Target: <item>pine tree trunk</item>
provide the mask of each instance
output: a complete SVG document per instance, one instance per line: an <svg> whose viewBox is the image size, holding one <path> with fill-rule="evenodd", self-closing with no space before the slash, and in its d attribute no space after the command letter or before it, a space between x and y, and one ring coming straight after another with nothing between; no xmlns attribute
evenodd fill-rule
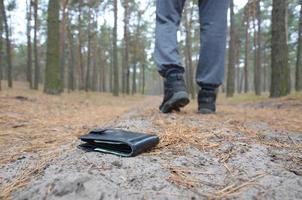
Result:
<svg viewBox="0 0 302 200"><path fill-rule="evenodd" d="M104 92L103 87L103 68L104 68L102 60L103 58L102 59L102 55L101 53L97 54L99 55L99 73L98 71L99 75L98 90L100 92ZM98 46L98 52L100 52L100 48Z"/></svg>
<svg viewBox="0 0 302 200"><path fill-rule="evenodd" d="M59 21L60 1L58 0L49 0L48 8L47 29L47 50L45 79L45 83L44 92L50 94L57 94L61 93L60 67L59 64L59 53L60 49L59 42Z"/></svg>
<svg viewBox="0 0 302 200"><path fill-rule="evenodd" d="M267 90L267 80L268 82L267 77L268 79L267 72L267 67L265 63L263 66L263 82L262 80L263 86L263 91L266 92Z"/></svg>
<svg viewBox="0 0 302 200"><path fill-rule="evenodd" d="M142 51L141 62L141 67L142 71L141 74L142 78L141 83L141 94L143 95L145 94L146 82L146 64L147 66L146 59L146 55L145 50L143 53Z"/></svg>
<svg viewBox="0 0 302 200"><path fill-rule="evenodd" d="M32 26L31 28L32 12L32 0L26 0L27 10L27 75L27 80L29 84L29 88L31 89L33 88L32 75L32 45L31 32Z"/></svg>
<svg viewBox="0 0 302 200"><path fill-rule="evenodd" d="M139 47L140 45L138 41L139 41L140 41L141 27L141 25L142 13L138 11L137 22L136 26L135 41L137 41L133 45L133 57L132 55L133 61L132 60L133 65L133 69L132 86L132 95L133 95L137 93L137 69L139 62L141 65L139 57L140 51Z"/></svg>
<svg viewBox="0 0 302 200"><path fill-rule="evenodd" d="M183 50L185 65L186 69L185 74L185 78L187 89L189 94L191 94L190 88L191 90L190 83L190 73L188 68L190 60L192 61L193 60L189 57L188 48L188 31L190 31L188 26L188 6L187 6L189 2L186 2L183 15L184 15L184 26L185 42Z"/></svg>
<svg viewBox="0 0 302 200"><path fill-rule="evenodd" d="M124 0L124 43L123 62L123 93L125 93L129 94L130 92L130 76L129 59L129 32L128 28L129 20L129 2L128 0Z"/></svg>
<svg viewBox="0 0 302 200"><path fill-rule="evenodd" d="M98 10L96 9L93 13L93 26L91 27L95 27L93 29L92 41L93 39L92 48L93 52L92 53L92 61L93 65L92 74L92 80L91 87L92 91L96 91L98 90L99 70L98 65L99 67L98 58L99 53L98 50L98 39L96 35L96 33L98 25L97 21L98 15L97 16Z"/></svg>
<svg viewBox="0 0 302 200"><path fill-rule="evenodd" d="M3 31L3 18L1 10L1 8L0 9L0 91L2 90L2 86L3 72L3 63L4 65L3 60L3 37L2 39ZM1 3L0 5L1 6Z"/></svg>
<svg viewBox="0 0 302 200"><path fill-rule="evenodd" d="M241 93L240 89L239 85L240 87L240 68L236 62L235 68L236 80L235 78L236 82L236 89L238 94Z"/></svg>
<svg viewBox="0 0 302 200"><path fill-rule="evenodd" d="M235 30L234 37L235 39L234 44L234 48L235 52L234 53L234 63L236 75L236 81L237 93L241 93L240 82L240 77L241 71L239 62L240 56L240 51L241 43L239 30L236 27Z"/></svg>
<svg viewBox="0 0 302 200"><path fill-rule="evenodd" d="M246 27L245 34L246 32L245 41L245 56L244 73L244 91L246 94L249 90L249 76L248 72L249 52L250 41L249 37L250 39L249 28L249 20L247 19L246 23Z"/></svg>
<svg viewBox="0 0 302 200"><path fill-rule="evenodd" d="M5 31L6 40L6 44L7 60L8 70L7 68L8 83L8 87L11 88L12 88L13 85L12 80L12 53L11 48L10 35L9 30L6 13L4 2L4 0L1 0L0 4L0 8L2 15Z"/></svg>
<svg viewBox="0 0 302 200"><path fill-rule="evenodd" d="M60 73L62 85L62 92L64 91L65 87L65 60L66 54L65 56L66 40L66 28L68 12L67 8L68 2L70 0L65 0L63 1L62 12L62 19L60 25Z"/></svg>
<svg viewBox="0 0 302 200"><path fill-rule="evenodd" d="M191 33L192 27L192 19L193 11L189 4L191 2L187 2L184 15L185 15L185 19L186 37L186 54L187 58L186 58L188 66L187 64L186 68L187 67L188 78L187 82L189 83L188 88L192 99L195 99L194 79L193 71L192 54L192 37ZM188 12L189 11L191 12Z"/></svg>
<svg viewBox="0 0 302 200"><path fill-rule="evenodd" d="M94 41L92 45L93 45L92 62L92 67L93 65L92 72L92 76L91 87L92 91L97 91L98 89L98 73L99 75L98 70L99 72L97 65L98 67L97 52L97 44L96 37L93 37L93 39Z"/></svg>
<svg viewBox="0 0 302 200"><path fill-rule="evenodd" d="M244 73L244 70L240 70L243 72L241 72L239 89L240 93L242 93L243 89Z"/></svg>
<svg viewBox="0 0 302 200"><path fill-rule="evenodd" d="M113 90L114 84L113 85L114 75L113 73L114 69L113 70L114 66L113 55L114 54L113 51L113 42L111 42L111 47L112 47L110 51L110 59L109 74L109 89L112 94L113 92L114 88ZM112 38L110 38L110 41L112 41Z"/></svg>
<svg viewBox="0 0 302 200"><path fill-rule="evenodd" d="M69 24L67 27L68 43L67 42L69 51L68 58L68 82L68 90L69 92L75 90L75 88L74 81L75 83L74 76L74 67L75 63L74 52L74 41L73 36L70 29L70 28Z"/></svg>
<svg viewBox="0 0 302 200"><path fill-rule="evenodd" d="M300 6L301 6L300 10L299 27L298 45L297 50L297 56L296 67L296 71L295 76L296 74L295 87L296 91L302 91L302 0L300 0Z"/></svg>
<svg viewBox="0 0 302 200"><path fill-rule="evenodd" d="M255 18L254 21L254 43L255 51L254 70L254 78L255 94L258 96L262 95L261 94L261 74L262 76L261 70L262 66L261 68L261 12L260 1L257 1L256 6L256 20ZM257 19L257 26L255 25L256 21Z"/></svg>
<svg viewBox="0 0 302 200"><path fill-rule="evenodd" d="M106 62L107 59L104 57L106 56L101 47L102 47L102 43L100 42L99 41L98 48L98 52L100 65L99 78L100 76L99 87L99 91L101 92L105 92L106 90L106 78L105 74Z"/></svg>
<svg viewBox="0 0 302 200"><path fill-rule="evenodd" d="M261 29L262 21L261 4L260 0L258 2L257 0L256 11L256 15L258 23L257 30L257 57L256 61L257 71L256 73L260 74L259 75L257 79L258 84L257 87L256 91L256 95L261 95L261 88L263 80L262 79L262 72L261 74L262 68L262 52L263 54L262 47L262 27Z"/></svg>
<svg viewBox="0 0 302 200"><path fill-rule="evenodd" d="M132 95L136 94L137 91L136 86L136 75L137 67L137 63L134 62L133 66L133 70L132 85Z"/></svg>
<svg viewBox="0 0 302 200"><path fill-rule="evenodd" d="M272 55L271 60L272 58L271 66L272 70L271 78L271 82L270 97L277 97L284 96L290 93L290 72L288 60L288 56L287 33L287 0L273 0L272 21Z"/></svg>
<svg viewBox="0 0 302 200"><path fill-rule="evenodd" d="M256 62L257 58L257 37L256 22L254 17L252 21L253 27L253 48L254 46L253 57L254 55L253 64L254 65L253 68L254 72L253 73L253 79L254 91L257 96L258 85L257 78L258 80L259 74L258 72L257 74L257 66Z"/></svg>
<svg viewBox="0 0 302 200"><path fill-rule="evenodd" d="M78 44L78 64L80 69L79 82L79 89L82 90L84 89L84 66L82 50L82 42L83 44L82 37L82 10L83 2L84 1L80 0L78 10Z"/></svg>
<svg viewBox="0 0 302 200"><path fill-rule="evenodd" d="M102 60L105 58L103 58L101 59L101 63L105 63L103 64L101 64L101 79L100 83L102 84L101 87L100 86L102 92L106 92L107 90L106 74L107 70L106 71L107 65L107 64L105 60Z"/></svg>
<svg viewBox="0 0 302 200"><path fill-rule="evenodd" d="M34 69L35 73L34 80L34 89L37 90L38 90L39 86L40 76L40 68L39 64L38 45L37 35L38 27L38 0L34 0L33 7L34 5L34 55L35 59L34 64Z"/></svg>
<svg viewBox="0 0 302 200"><path fill-rule="evenodd" d="M115 0L113 1L114 7L114 21L113 38L113 57L114 81L113 95L115 96L119 96L119 77L118 64L118 60L117 43L117 20L118 9L117 0Z"/></svg>
<svg viewBox="0 0 302 200"><path fill-rule="evenodd" d="M142 95L146 94L145 93L145 81L146 83L145 79L146 80L145 76L146 70L146 64L147 63L143 62L142 67Z"/></svg>
<svg viewBox="0 0 302 200"><path fill-rule="evenodd" d="M230 3L230 21L231 25L230 29L230 33L229 52L229 60L228 67L227 86L227 97L231 97L234 95L235 89L235 78L234 80L235 74L235 57L234 53L235 43L235 35L234 10L234 5L233 0L231 0Z"/></svg>
<svg viewBox="0 0 302 200"><path fill-rule="evenodd" d="M87 92L91 89L90 80L91 80L90 77L91 73L90 71L91 65L90 67L91 63L91 40L92 36L91 31L91 7L89 7L89 9L88 14L89 12L88 21L88 47L87 52L88 50L87 55L87 65L86 76L85 87L85 91Z"/></svg>

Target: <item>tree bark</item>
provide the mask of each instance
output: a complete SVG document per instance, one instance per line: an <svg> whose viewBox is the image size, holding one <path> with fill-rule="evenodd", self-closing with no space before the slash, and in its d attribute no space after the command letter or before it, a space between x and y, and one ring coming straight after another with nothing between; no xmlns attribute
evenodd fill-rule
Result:
<svg viewBox="0 0 302 200"><path fill-rule="evenodd" d="M62 91L64 91L65 87L65 56L66 40L66 28L68 13L67 5L68 5L69 0L65 0L63 1L62 12L62 19L60 25L60 72L62 84Z"/></svg>
<svg viewBox="0 0 302 200"><path fill-rule="evenodd" d="M256 81L258 82L257 88L256 91L256 95L261 95L261 88L263 80L262 79L262 72L261 74L262 68L262 52L263 54L262 47L262 29L261 27L262 23L262 19L261 4L260 0L257 1L256 10L256 17L258 22L257 31L257 58L256 60L257 72L255 73L259 74L259 75Z"/></svg>
<svg viewBox="0 0 302 200"><path fill-rule="evenodd" d="M235 73L236 79L235 77L236 82L235 80L236 84L236 89L238 94L240 94L241 93L240 88L240 67L239 67L237 62L236 61L235 68Z"/></svg>
<svg viewBox="0 0 302 200"><path fill-rule="evenodd" d="M256 19L255 18L253 22L254 26L254 43L255 51L254 70L254 78L255 94L258 96L262 95L261 94L261 52L261 12L260 1L258 0L256 3ZM256 21L257 19L257 27L256 25Z"/></svg>
<svg viewBox="0 0 302 200"><path fill-rule="evenodd" d="M3 56L4 58L3 53L3 37L2 39L3 31L3 20L2 11L1 13L2 6L0 9L0 91L2 90L2 86L3 72ZM1 4L0 5L1 6Z"/></svg>
<svg viewBox="0 0 302 200"><path fill-rule="evenodd" d="M113 1L114 7L114 21L113 38L113 60L114 78L114 82L113 95L115 96L119 96L119 78L118 61L117 43L117 19L118 9L117 0L115 0Z"/></svg>
<svg viewBox="0 0 302 200"><path fill-rule="evenodd" d="M137 72L136 74L137 68L137 63L136 62L132 62L134 63L133 66L133 70L132 85L132 95L136 94L137 91L136 86L136 76Z"/></svg>
<svg viewBox="0 0 302 200"><path fill-rule="evenodd" d="M146 80L145 76L146 70L146 64L144 61L142 64L142 95L146 94L145 93L145 84Z"/></svg>
<svg viewBox="0 0 302 200"><path fill-rule="evenodd" d="M267 72L268 74L267 69L267 64L264 64L263 67L263 82L262 80L263 86L263 91L266 92L267 90L267 81L268 83L267 77L268 79Z"/></svg>
<svg viewBox="0 0 302 200"><path fill-rule="evenodd" d="M125 93L129 94L130 92L130 76L129 57L129 32L128 28L129 20L129 2L128 0L124 0L124 42L123 61L123 67L122 65L123 71L123 93Z"/></svg>
<svg viewBox="0 0 302 200"><path fill-rule="evenodd" d="M273 0L272 21L272 52L271 58L272 60L271 65L272 71L271 78L271 82L270 97L277 97L284 96L290 93L290 72L288 60L288 56L287 33L287 0Z"/></svg>
<svg viewBox="0 0 302 200"><path fill-rule="evenodd" d="M96 35L96 30L98 26L98 20L97 22L98 14L98 9L96 8L93 13L93 26L91 27L95 27L93 29L92 41L93 39L92 48L93 52L92 53L92 64L93 68L92 73L92 83L91 87L92 91L97 91L98 89L99 72L98 63L98 54L99 56L98 49L98 39Z"/></svg>
<svg viewBox="0 0 302 200"><path fill-rule="evenodd" d="M240 71L242 71L241 74L240 78L239 89L240 93L242 93L243 89L244 73L244 69L242 70Z"/></svg>
<svg viewBox="0 0 302 200"><path fill-rule="evenodd" d="M227 97L231 97L234 96L235 88L235 78L234 80L235 74L235 58L234 54L235 42L235 25L234 20L235 22L234 15L234 5L233 0L231 0L230 3L230 21L231 25L230 29L230 33L229 52L229 60L228 67L227 86Z"/></svg>
<svg viewBox="0 0 302 200"><path fill-rule="evenodd" d="M82 46L83 41L82 40L82 12L83 0L81 0L79 1L78 14L79 12L78 17L78 64L80 69L79 82L79 86L80 90L83 90L84 88L84 65L83 61Z"/></svg>
<svg viewBox="0 0 302 200"><path fill-rule="evenodd" d="M2 15L5 30L6 44L7 60L8 70L7 68L8 83L8 87L11 88L12 88L13 84L12 79L12 53L11 48L10 35L9 30L6 13L4 2L4 0L1 0L0 4L0 8Z"/></svg>
<svg viewBox="0 0 302 200"><path fill-rule="evenodd" d="M300 0L300 4L301 8L300 9L299 26L299 31L298 42L297 53L296 70L295 77L296 75L295 82L295 87L296 91L302 91L302 0Z"/></svg>
<svg viewBox="0 0 302 200"><path fill-rule="evenodd" d="M91 74L90 70L91 66L90 67L91 63L91 40L92 36L91 31L91 7L89 4L88 21L88 47L87 52L88 50L87 55L87 65L86 76L85 87L85 91L87 92L91 89L90 80L90 74Z"/></svg>
<svg viewBox="0 0 302 200"><path fill-rule="evenodd" d="M114 83L113 85L114 77L114 73L113 75L114 67L114 53L112 52L114 52L113 48L114 50L113 45L114 47L113 41L113 37L110 36L110 39L111 43L110 41L111 46L109 55L110 59L109 74L109 88L111 93L115 92L114 91Z"/></svg>
<svg viewBox="0 0 302 200"><path fill-rule="evenodd" d="M143 96L145 94L146 82L146 64L147 66L146 59L146 54L144 50L141 57L141 62L142 74L141 72L142 76L141 87L141 92Z"/></svg>
<svg viewBox="0 0 302 200"><path fill-rule="evenodd" d="M105 48L101 48L101 47L105 47L105 44L101 43L104 41L101 39L100 38L98 46L98 50L100 65L100 70L99 74L100 78L99 87L100 92L105 92L107 87L106 82L106 76L107 60L110 60L107 57L105 52L106 50ZM106 34L102 31L103 29L102 27L101 29L101 34L104 35Z"/></svg>
<svg viewBox="0 0 302 200"><path fill-rule="evenodd" d="M234 45L234 63L236 75L236 80L237 92L240 93L241 93L240 82L240 77L241 71L239 62L240 58L240 48L241 46L240 33L239 29L235 28L234 37L235 38Z"/></svg>
<svg viewBox="0 0 302 200"><path fill-rule="evenodd" d="M27 80L29 84L29 88L31 89L33 88L32 75L32 44L31 33L32 27L31 28L32 13L32 0L26 0L27 10L27 75Z"/></svg>
<svg viewBox="0 0 302 200"><path fill-rule="evenodd" d="M93 37L94 42L93 42L92 46L93 44L92 50L93 48L92 59L92 73L91 90L93 91L97 91L98 89L98 73L99 75L98 70L99 72L97 65L98 67L98 63L97 54L98 54L97 41L96 37Z"/></svg>
<svg viewBox="0 0 302 200"><path fill-rule="evenodd" d="M249 90L249 76L248 72L249 52L250 41L249 37L250 39L249 28L249 21L247 18L246 22L245 39L245 56L244 73L244 91L246 94Z"/></svg>
<svg viewBox="0 0 302 200"><path fill-rule="evenodd" d="M47 29L47 53L46 62L45 83L44 92L50 94L57 94L61 93L60 67L59 64L59 49L60 51L59 42L59 21L60 1L58 0L49 0L48 8Z"/></svg>
<svg viewBox="0 0 302 200"><path fill-rule="evenodd" d="M185 21L186 37L186 57L187 63L188 65L186 66L188 70L187 72L188 74L188 78L187 82L189 83L188 88L192 99L195 99L194 79L193 71L192 54L192 33L191 35L192 27L192 20L193 10L189 4L191 2L187 2L185 9L185 14L184 12L185 17Z"/></svg>
<svg viewBox="0 0 302 200"><path fill-rule="evenodd" d="M34 59L35 57L34 66L35 75L34 78L34 89L37 90L38 90L39 86L40 76L40 67L39 65L38 44L37 34L38 30L38 0L34 0L33 7L34 5Z"/></svg>
<svg viewBox="0 0 302 200"><path fill-rule="evenodd" d="M75 61L74 54L75 56L74 49L74 41L72 33L70 29L70 28L69 24L67 27L68 45L69 52L68 57L68 76L68 91L74 91L75 89L75 88L74 81L75 83L74 76L74 69Z"/></svg>

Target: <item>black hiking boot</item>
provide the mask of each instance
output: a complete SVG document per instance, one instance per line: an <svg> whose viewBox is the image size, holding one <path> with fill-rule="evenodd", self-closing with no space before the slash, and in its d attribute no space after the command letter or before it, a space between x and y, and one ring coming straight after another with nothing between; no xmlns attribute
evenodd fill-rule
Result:
<svg viewBox="0 0 302 200"><path fill-rule="evenodd" d="M199 91L198 98L198 112L202 114L212 114L216 112L216 101L217 97L218 89L217 87L201 87L203 88Z"/></svg>
<svg viewBox="0 0 302 200"><path fill-rule="evenodd" d="M179 112L181 108L185 106L189 103L189 99L185 84L184 79L182 74L172 74L167 77L164 82L164 98L163 102L159 108L162 113L169 113L173 111L177 111Z"/></svg>

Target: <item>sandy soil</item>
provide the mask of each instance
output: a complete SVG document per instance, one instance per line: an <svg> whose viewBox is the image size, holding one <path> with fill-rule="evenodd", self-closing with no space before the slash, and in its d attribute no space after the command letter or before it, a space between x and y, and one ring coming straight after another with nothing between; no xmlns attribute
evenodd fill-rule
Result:
<svg viewBox="0 0 302 200"><path fill-rule="evenodd" d="M182 112L165 115L158 112L157 107L161 99L157 97L146 97L133 107L129 106L119 113L125 113L118 118L114 117L105 125L132 130L158 134L161 139L160 144L152 151L133 158L121 158L116 156L90 152L84 152L76 147L81 142L74 138L68 138L66 143L60 144L53 148L47 148L47 151L31 151L18 153L16 158L2 164L0 170L1 193L10 195L1 198L24 199L107 199L137 200L148 199L273 199L302 199L302 97L287 98L278 100L244 101L231 101L221 100L219 104L219 110L217 114L208 116L202 116L196 113L195 101ZM81 130L85 135L87 128ZM95 105L89 102L87 107ZM95 127L90 124L88 128ZM104 126L104 122L99 125ZM19 127L14 129L18 131Z"/></svg>

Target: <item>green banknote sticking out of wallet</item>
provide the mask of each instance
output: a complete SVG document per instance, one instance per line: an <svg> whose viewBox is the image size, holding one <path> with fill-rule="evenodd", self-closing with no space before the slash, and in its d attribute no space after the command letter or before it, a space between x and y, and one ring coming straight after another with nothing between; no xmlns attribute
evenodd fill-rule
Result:
<svg viewBox="0 0 302 200"><path fill-rule="evenodd" d="M150 135L136 132L126 131L119 129L97 129L92 131L88 134L81 137L80 138L84 143L79 146L85 150L112 154L125 157L132 157L149 150L154 147L159 143L159 137L155 135Z"/></svg>

